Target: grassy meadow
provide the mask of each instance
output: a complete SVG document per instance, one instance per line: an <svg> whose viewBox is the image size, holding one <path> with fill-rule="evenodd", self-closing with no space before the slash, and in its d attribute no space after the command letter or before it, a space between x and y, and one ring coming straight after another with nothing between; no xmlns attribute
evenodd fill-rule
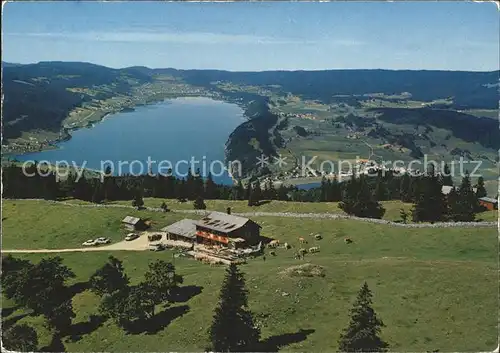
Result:
<svg viewBox="0 0 500 353"><path fill-rule="evenodd" d="M305 260L294 260L292 250L278 249L275 256L252 259L240 267L245 274L249 291L249 304L262 328L262 339L283 344L282 351L336 351L338 335L348 322L348 311L362 283L366 280L374 295L374 307L386 325L382 332L383 338L389 342L391 351L492 351L497 345L498 269L498 241L496 228L410 229L345 220L321 220L268 217L253 217L262 227L262 235L288 242L297 249L299 236L309 240L308 246L320 246L320 252L306 255ZM210 325L225 267L211 267L187 258L173 258L171 251L157 252L116 252L66 253L60 255L77 276L71 284L77 284L73 304L77 316L73 321L73 336L63 338L66 351L202 351L208 343L207 329ZM111 321L92 323L90 316L97 313L98 298L84 288L89 277L111 254L121 259L132 282L137 283L142 280L149 262L158 259L172 260L184 278L187 296L167 309L159 308L151 327L141 332L125 333ZM3 248L69 247L98 234L117 240L124 236L118 222L127 214L135 215L137 211L117 208L93 209L50 204L42 201L4 201ZM38 330L41 347L49 345L51 337L44 327L42 318L32 316L22 308L16 308L9 300L3 300L3 327L18 323L30 323ZM323 267L324 277L305 277L289 274L290 268L305 263ZM186 216L172 213L168 214L140 211L141 215L151 217L161 227ZM36 254L17 255L35 262L48 255ZM314 240L311 234L323 234L323 240ZM343 240L347 235L354 241L347 246Z"/></svg>
<svg viewBox="0 0 500 353"><path fill-rule="evenodd" d="M248 206L248 201L222 200L204 200L208 210L226 212L227 207L231 207L232 212L240 213L253 212L279 212L302 213L324 213L345 214L338 206L339 202L304 202L282 201L273 200L258 206ZM386 210L383 219L393 221L397 221L401 220L400 213L401 208L410 213L413 204L395 200L383 201L381 203ZM159 208L164 201L171 210L194 210L193 201L184 202L180 202L176 199L144 198L145 207ZM486 221L496 221L498 218L498 211L487 211L477 214L476 218ZM107 204L131 205L131 201L112 201ZM79 200L68 200L66 202L82 204L89 204L91 203Z"/></svg>

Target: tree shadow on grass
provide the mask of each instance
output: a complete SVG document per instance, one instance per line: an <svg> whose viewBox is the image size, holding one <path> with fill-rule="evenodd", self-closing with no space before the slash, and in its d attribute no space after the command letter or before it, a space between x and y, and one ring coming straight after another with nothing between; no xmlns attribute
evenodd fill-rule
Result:
<svg viewBox="0 0 500 353"><path fill-rule="evenodd" d="M125 327L126 334L139 334L143 333L150 334L155 334L157 333L166 327L173 321L178 318L182 316L189 311L189 305L182 305L168 308L156 314L150 318L145 320L138 320L131 323Z"/></svg>
<svg viewBox="0 0 500 353"><path fill-rule="evenodd" d="M295 343L301 342L307 339L307 336L315 332L315 329L307 329L305 330L301 329L297 332L293 333L289 333L278 335L272 336L260 342L261 347L259 351L266 352L277 352L283 347Z"/></svg>
<svg viewBox="0 0 500 353"><path fill-rule="evenodd" d="M21 308L21 306L15 305L10 307L5 307L1 309L1 315L2 319L7 317L11 315L13 313L20 308Z"/></svg>
<svg viewBox="0 0 500 353"><path fill-rule="evenodd" d="M94 331L98 329L106 320L103 316L99 315L90 315L89 321L76 323L77 324L72 324L68 331L69 340L72 342L76 342L80 340L83 335L89 334Z"/></svg>
<svg viewBox="0 0 500 353"><path fill-rule="evenodd" d="M76 295L77 294L81 293L90 288L90 285L88 281L84 281L86 282L79 282L75 283L67 288L68 292L68 295L69 299Z"/></svg>
<svg viewBox="0 0 500 353"><path fill-rule="evenodd" d="M179 287L172 291L171 296L168 300L175 303L180 303L189 301L190 299L199 294L202 292L203 288L202 286L190 285L185 286Z"/></svg>
<svg viewBox="0 0 500 353"><path fill-rule="evenodd" d="M2 321L2 330L5 330L9 328L15 324L20 320L27 316L32 315L29 313L22 313L24 314L17 315L7 319L3 320Z"/></svg>

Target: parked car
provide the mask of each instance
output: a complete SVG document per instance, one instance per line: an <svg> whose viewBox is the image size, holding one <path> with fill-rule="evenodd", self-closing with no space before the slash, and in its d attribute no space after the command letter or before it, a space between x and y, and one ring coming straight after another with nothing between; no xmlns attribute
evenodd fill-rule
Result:
<svg viewBox="0 0 500 353"><path fill-rule="evenodd" d="M161 251L165 249L165 246L163 244L159 243L155 244L150 244L149 246L149 250L152 251Z"/></svg>
<svg viewBox="0 0 500 353"><path fill-rule="evenodd" d="M97 245L97 244L96 240L92 239L86 241L81 245L86 246L93 246Z"/></svg>
<svg viewBox="0 0 500 353"><path fill-rule="evenodd" d="M109 238L99 237L101 238L98 238L94 241L98 244L109 244L111 242Z"/></svg>
<svg viewBox="0 0 500 353"><path fill-rule="evenodd" d="M130 233L125 237L125 241L130 241L138 238L139 236L138 234L134 233Z"/></svg>

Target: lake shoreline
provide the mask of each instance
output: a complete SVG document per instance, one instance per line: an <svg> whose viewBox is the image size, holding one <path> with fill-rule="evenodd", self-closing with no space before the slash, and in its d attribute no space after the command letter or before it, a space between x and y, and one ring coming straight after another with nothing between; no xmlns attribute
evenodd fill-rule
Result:
<svg viewBox="0 0 500 353"><path fill-rule="evenodd" d="M158 101L131 112L122 110L119 117L110 112L105 114L94 115L94 119L102 116L99 122L88 126L89 128L74 127L66 130L67 134L64 142L39 151L24 151L18 154L10 153L6 158L22 161L31 160L66 161L94 169L101 169L103 163L112 163L116 172L120 174L131 172L142 174L151 167L154 173L162 162L161 169L169 166L182 176L186 168L191 168L185 161L195 160L193 168L200 168L205 173L211 172L225 184L232 185L234 181L224 167L222 175L220 167L226 166L225 161L224 143L234 129L246 120L243 110L238 105L219 99L202 96L184 98L180 97ZM199 141L194 144L189 141Z"/></svg>
<svg viewBox="0 0 500 353"><path fill-rule="evenodd" d="M14 156L26 155L27 154L54 150L61 148L57 145L72 139L72 132L84 129L94 128L95 126L111 116L116 114L130 112L135 112L136 108L158 104L171 100L182 98L207 98L213 100L236 105L241 108L246 116L245 107L244 102L232 100L233 99L224 99L224 97L215 97L209 94L205 95L201 94L195 95L183 95L168 97L160 100L156 100L148 102L139 102L130 105L118 110L111 111L107 111L103 116L96 120L83 125L79 125L65 128L63 127L60 131L61 137L44 141L38 149L31 150L19 149L20 150L13 149L6 152L2 152L2 160L8 159ZM100 111L101 113L106 111Z"/></svg>

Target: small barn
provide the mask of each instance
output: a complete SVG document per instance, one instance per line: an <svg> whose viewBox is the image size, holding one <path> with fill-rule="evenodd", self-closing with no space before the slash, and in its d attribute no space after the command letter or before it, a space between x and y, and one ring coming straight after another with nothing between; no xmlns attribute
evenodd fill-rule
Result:
<svg viewBox="0 0 500 353"><path fill-rule="evenodd" d="M480 205L484 207L489 210L497 210L498 208L498 200L493 198L485 197L483 197L478 199Z"/></svg>
<svg viewBox="0 0 500 353"><path fill-rule="evenodd" d="M172 240L183 241L193 243L196 241L196 228L195 221L190 219L184 219L179 221L161 229L162 231L167 233L167 239Z"/></svg>
<svg viewBox="0 0 500 353"><path fill-rule="evenodd" d="M123 226L128 230L133 231L139 231L144 230L149 227L148 226L147 222L144 220L140 218L131 216L126 216L122 221Z"/></svg>

